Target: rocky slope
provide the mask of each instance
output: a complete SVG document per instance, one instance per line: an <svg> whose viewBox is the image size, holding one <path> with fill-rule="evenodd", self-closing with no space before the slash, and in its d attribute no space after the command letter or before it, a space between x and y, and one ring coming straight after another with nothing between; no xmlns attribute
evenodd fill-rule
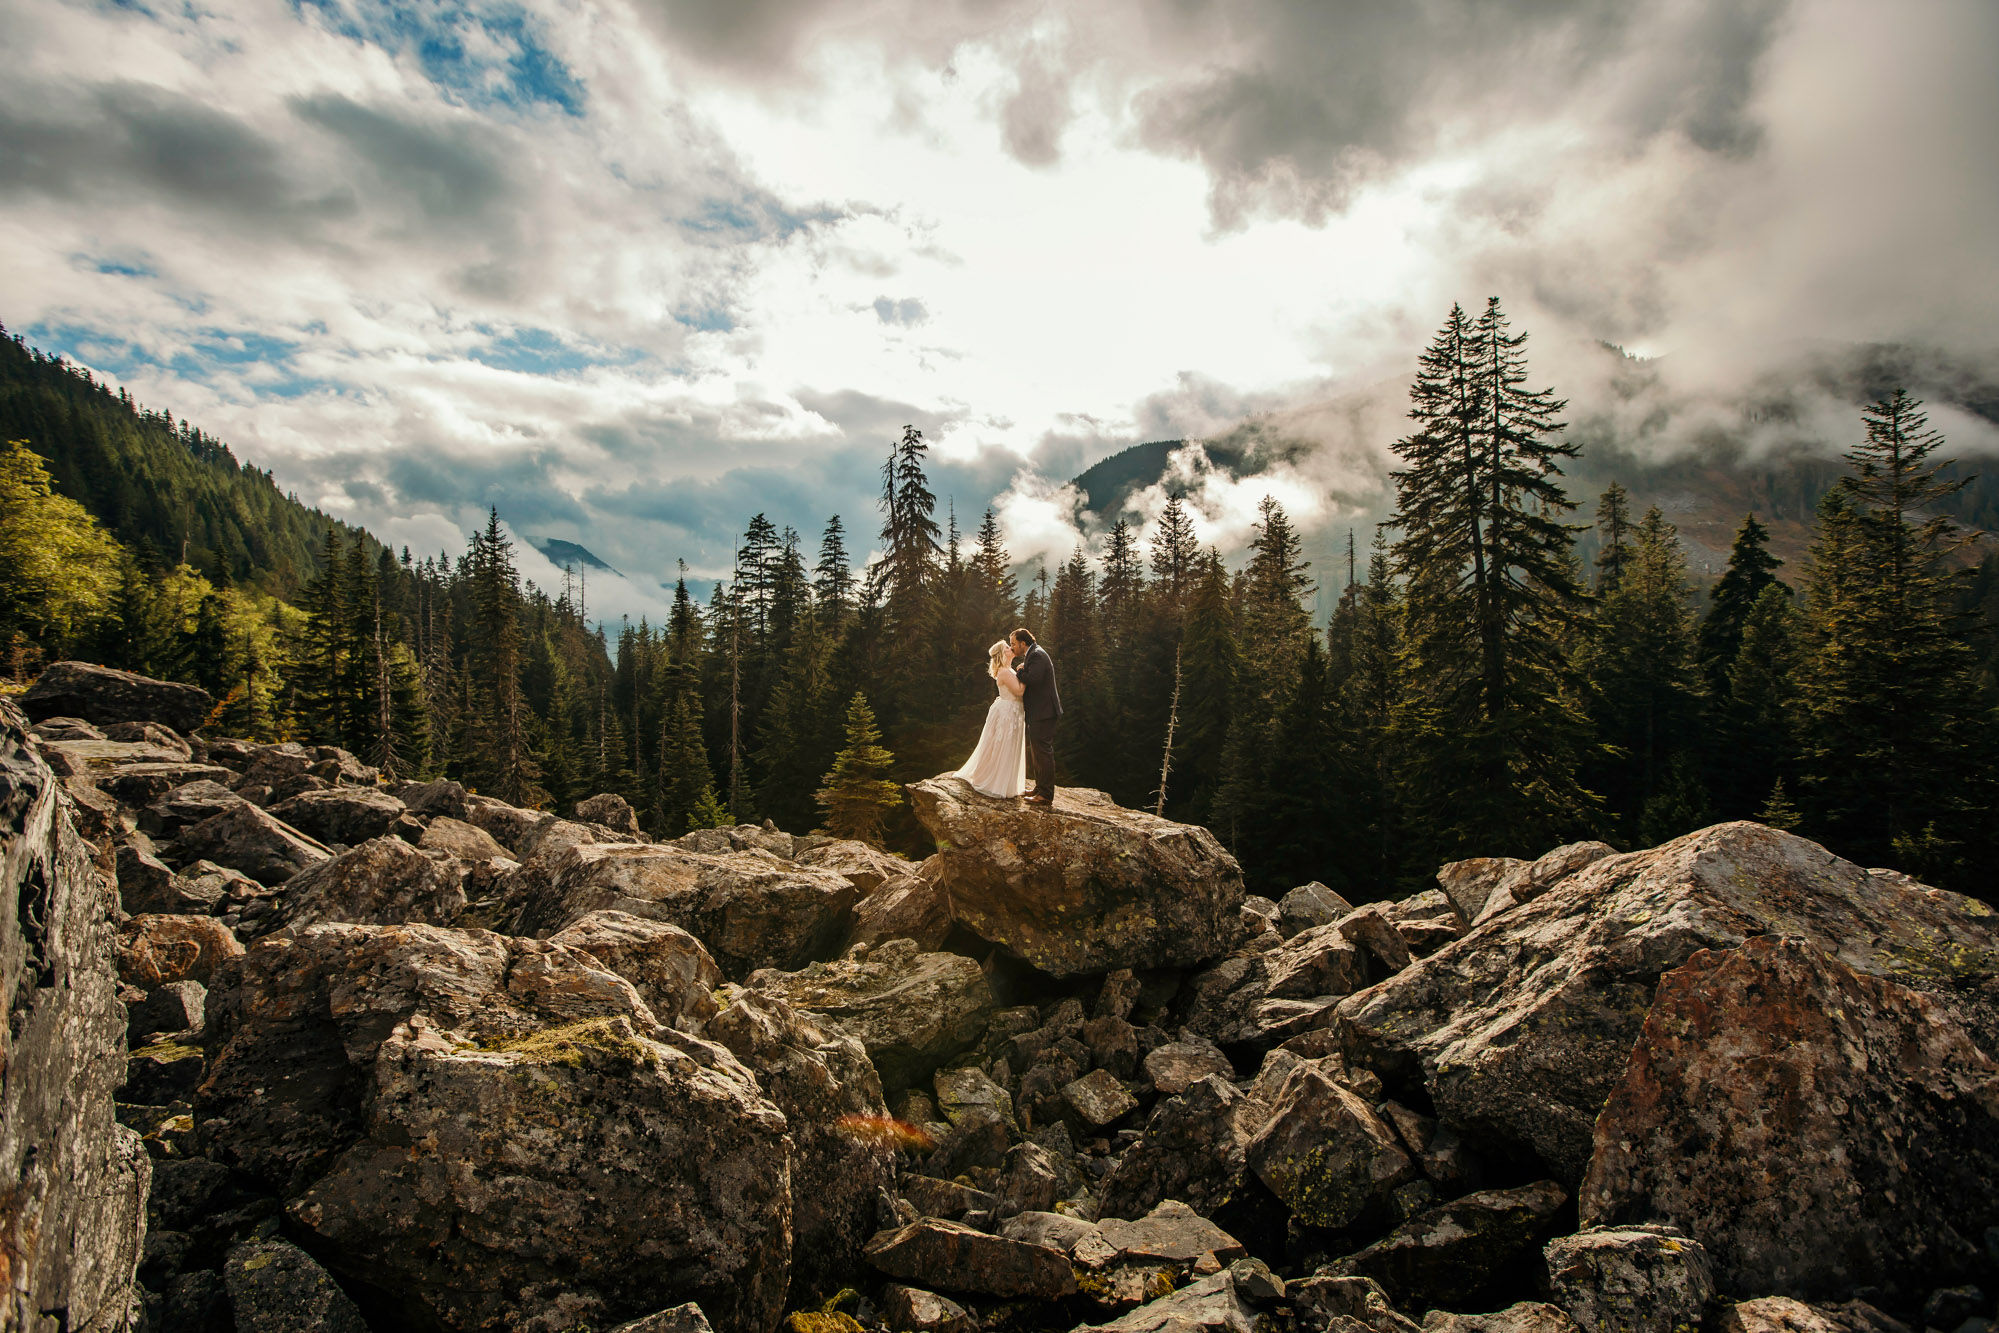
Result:
<svg viewBox="0 0 1999 1333"><path fill-rule="evenodd" d="M1274 901L1244 897L1237 867L1210 835L1075 792L1050 811L984 799L949 777L911 787L939 853L918 866L858 844L743 825L654 844L615 796L587 801L569 818L511 807L446 782L388 783L341 750L183 734L201 701L74 664L0 714L14 1015L6 1066L9 1314L0 1327L638 1330L947 1333L1044 1329L1478 1331L1985 1329L1999 1272L1999 919L1987 908L1754 824L1721 825L1642 852L1581 843L1531 862L1462 861L1405 901L1354 905L1314 883Z"/></svg>

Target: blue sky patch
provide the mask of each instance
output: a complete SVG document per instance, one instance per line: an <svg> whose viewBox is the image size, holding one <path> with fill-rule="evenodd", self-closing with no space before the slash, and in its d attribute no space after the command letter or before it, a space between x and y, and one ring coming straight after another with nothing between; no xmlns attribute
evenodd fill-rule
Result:
<svg viewBox="0 0 1999 1333"><path fill-rule="evenodd" d="M87 325L38 323L23 331L31 342L45 350L127 381L147 371L165 371L193 383L212 384L228 369L251 366L262 373L247 377L250 390L260 397L293 398L310 393L340 390L334 382L297 373L291 365L299 343L265 335L212 328L194 331L190 336L191 347L165 357L130 339Z"/></svg>
<svg viewBox="0 0 1999 1333"><path fill-rule="evenodd" d="M643 354L635 349L606 349L566 340L559 334L543 328L520 328L492 338L484 346L468 352L469 359L496 369L529 374L551 376L577 372L603 365L626 366L639 361ZM481 332L491 333L490 329L482 328Z"/></svg>
<svg viewBox="0 0 1999 1333"><path fill-rule="evenodd" d="M582 114L586 96L584 87L544 43L540 28L519 5L503 2L489 5L453 0L411 6L370 0L347 6L334 0L293 0L295 11L314 10L330 29L357 42L375 45L395 55L412 54L426 77L452 100L470 107L521 110L547 105L574 117Z"/></svg>

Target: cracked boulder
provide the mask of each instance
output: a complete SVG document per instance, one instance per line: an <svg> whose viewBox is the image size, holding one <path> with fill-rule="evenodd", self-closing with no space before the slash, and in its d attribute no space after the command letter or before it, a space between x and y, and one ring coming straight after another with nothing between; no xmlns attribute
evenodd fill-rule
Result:
<svg viewBox="0 0 1999 1333"><path fill-rule="evenodd" d="M837 873L790 864L763 850L708 855L668 845L585 843L567 847L529 891L522 908L521 933L550 934L590 912L611 909L678 925L700 939L729 976L739 979L756 968L796 969L830 956L845 930L847 913L858 894L851 882ZM523 874L544 855L538 848L524 867Z"/></svg>
<svg viewBox="0 0 1999 1333"><path fill-rule="evenodd" d="M217 971L208 1007L209 1072L194 1101L203 1152L280 1195L313 1254L334 1273L446 1330L513 1325L558 1304L568 1321L602 1327L693 1300L727 1333L768 1333L784 1307L792 1246L789 1144L783 1115L729 1050L658 1025L631 985L580 952L543 941L429 927L320 924L270 935Z"/></svg>
<svg viewBox="0 0 1999 1333"><path fill-rule="evenodd" d="M461 881L450 865L423 853L398 837L378 837L306 870L286 882L282 914L286 924L299 927L324 922L384 925L413 924L447 925L454 921L467 904Z"/></svg>
<svg viewBox="0 0 1999 1333"><path fill-rule="evenodd" d="M1664 977L1621 1082L1612 1090L1596 1126L1596 1148L1579 1200L1585 1223L1664 1222L1699 1240L1711 1258L1720 1292L1739 1298L1774 1295L1809 1301L1845 1299L1859 1286L1878 1287L1895 1305L1914 1305L1932 1288L1993 1280L1986 1230L1999 1225L1999 1067L1937 998L1864 972L1802 939L1764 936L1732 948L1704 951Z"/></svg>
<svg viewBox="0 0 1999 1333"><path fill-rule="evenodd" d="M909 785L916 816L938 845L937 870L958 924L1013 956L1055 976L1087 975L1122 968L1185 967L1226 954L1234 938L1244 896L1240 867L1208 830L1121 807L1099 791L1061 788L1056 806L1045 808L985 797L955 776L940 776Z"/></svg>
<svg viewBox="0 0 1999 1333"><path fill-rule="evenodd" d="M1704 829L1648 850L1596 858L1398 973L1340 1003L1337 1020L1347 1049L1388 1078L1421 1078L1444 1124L1480 1150L1537 1157L1552 1177L1573 1189L1590 1161L1597 1113L1621 1078L1661 978L1704 948L1729 949L1758 934L1796 934L1855 970L1928 992L1990 1042L1999 1036L1999 1006L1979 995L1999 977L1999 915L1980 902L1840 860L1813 842L1741 821Z"/></svg>
<svg viewBox="0 0 1999 1333"><path fill-rule="evenodd" d="M959 955L921 952L911 940L894 940L830 963L816 963L796 972L758 971L747 979L752 988L782 997L794 1006L823 1015L862 1040L888 1091L899 1091L928 1081L937 1069L978 1041L997 1006L990 987L977 962Z"/></svg>

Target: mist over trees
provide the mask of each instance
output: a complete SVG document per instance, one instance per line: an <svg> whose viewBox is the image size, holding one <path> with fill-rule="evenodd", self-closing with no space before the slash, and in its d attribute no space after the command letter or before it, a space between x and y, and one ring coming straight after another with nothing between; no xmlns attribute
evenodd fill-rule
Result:
<svg viewBox="0 0 1999 1333"><path fill-rule="evenodd" d="M1440 862L1470 855L1534 855L1579 837L1645 846L1721 819L1762 818L1824 841L1840 854L1992 898L1996 563L1965 558L1965 536L1935 510L1956 484L1918 402L1894 393L1868 407L1846 476L1824 496L1805 567L1784 568L1756 514L1744 516L1725 574L1703 595L1672 524L1613 484L1578 520L1559 396L1532 378L1526 343L1494 300L1475 315L1453 307L1417 365L1392 517L1348 566L1328 623L1313 624L1314 572L1282 504L1264 501L1243 561L1203 546L1185 501L1170 497L1142 532L1124 521L1050 571L1017 567L992 512L966 522L930 488L923 433L911 427L889 445L881 475L876 562L856 569L839 516L813 537L750 515L730 574L702 604L679 579L665 624L593 625L577 591L524 583L496 512L459 552L414 557L303 509L202 435L10 340L0 346L0 422L25 443L0 450L0 643L15 677L62 655L200 683L217 697L216 731L340 744L397 776L450 776L507 800L565 808L601 790L623 794L656 837L741 819L863 832L918 855L926 850L893 784L957 767L971 749L994 688L983 671L987 644L1025 622L1054 653L1067 709L1056 740L1063 781L1214 828L1266 894L1316 879L1359 899L1418 888Z"/></svg>

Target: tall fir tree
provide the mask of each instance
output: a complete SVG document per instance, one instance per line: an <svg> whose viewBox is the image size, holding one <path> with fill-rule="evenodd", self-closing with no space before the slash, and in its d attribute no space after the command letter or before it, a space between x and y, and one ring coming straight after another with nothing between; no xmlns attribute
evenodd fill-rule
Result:
<svg viewBox="0 0 1999 1333"><path fill-rule="evenodd" d="M1990 718L1979 699L1970 651L1951 625L1954 611L1947 558L1960 542L1955 525L1945 516L1916 517L1964 484L1943 477L1942 435L1930 428L1920 403L1899 390L1871 404L1864 414L1865 440L1845 456L1854 469L1822 505L1807 583L1811 646L1803 683L1808 763L1799 790L1811 824L1839 852L1867 864L1894 864L1952 885L1965 883L1990 831L1979 831L1968 844L1933 827L1957 825L1962 811L1989 803Z"/></svg>
<svg viewBox="0 0 1999 1333"><path fill-rule="evenodd" d="M1631 554L1631 531L1629 495L1621 484L1613 481L1600 496L1595 523L1601 542L1601 548L1595 562L1596 572L1595 589L1599 595L1608 594L1619 586Z"/></svg>
<svg viewBox="0 0 1999 1333"><path fill-rule="evenodd" d="M1773 586L1789 591L1774 575L1783 562L1768 550L1769 533L1753 512L1746 515L1734 539L1726 569L1710 593L1709 606L1699 628L1699 657L1711 691L1718 697L1726 696L1730 671L1742 641L1746 621L1766 588Z"/></svg>
<svg viewBox="0 0 1999 1333"><path fill-rule="evenodd" d="M1561 402L1550 391L1526 389L1525 334L1511 334L1495 299L1475 322L1455 305L1421 361L1410 395L1417 430L1395 446L1406 466L1394 474L1398 490L1394 559L1406 593L1404 671L1409 683L1401 724L1408 795L1436 842L1434 855L1542 851L1593 826L1600 802L1575 776L1589 746L1588 726L1569 687L1566 641L1582 605L1569 560L1570 530L1559 517L1572 508L1560 486L1560 462L1576 451L1559 439Z"/></svg>

